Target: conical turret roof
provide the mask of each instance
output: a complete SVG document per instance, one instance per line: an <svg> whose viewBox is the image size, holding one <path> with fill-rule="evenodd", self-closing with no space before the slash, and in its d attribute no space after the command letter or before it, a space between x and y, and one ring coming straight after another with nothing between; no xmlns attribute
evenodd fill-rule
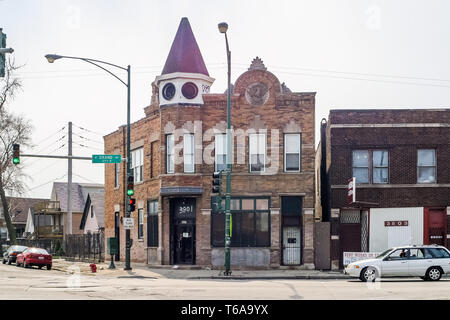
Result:
<svg viewBox="0 0 450 320"><path fill-rule="evenodd" d="M196 41L189 22L187 18L183 17L181 21L163 70L162 75L176 72L195 73L203 74L209 76L207 69Z"/></svg>

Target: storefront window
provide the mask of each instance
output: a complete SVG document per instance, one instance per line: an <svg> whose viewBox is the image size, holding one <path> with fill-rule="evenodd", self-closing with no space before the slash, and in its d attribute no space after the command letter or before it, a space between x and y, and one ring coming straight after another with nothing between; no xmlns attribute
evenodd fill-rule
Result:
<svg viewBox="0 0 450 320"><path fill-rule="evenodd" d="M269 197L260 197L256 198L242 197L236 197L231 199L231 226L232 230L231 247L265 247L270 246L270 224ZM211 220L211 244L215 247L224 247L225 223L225 212L217 212L213 210Z"/></svg>

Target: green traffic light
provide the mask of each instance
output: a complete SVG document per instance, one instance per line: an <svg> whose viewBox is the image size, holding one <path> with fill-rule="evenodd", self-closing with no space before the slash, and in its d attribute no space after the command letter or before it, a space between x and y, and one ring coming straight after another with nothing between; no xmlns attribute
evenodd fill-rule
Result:
<svg viewBox="0 0 450 320"><path fill-rule="evenodd" d="M16 165L20 163L20 159L18 158L13 158L13 163Z"/></svg>
<svg viewBox="0 0 450 320"><path fill-rule="evenodd" d="M134 190L132 189L128 189L127 191L127 195L130 196L134 195Z"/></svg>

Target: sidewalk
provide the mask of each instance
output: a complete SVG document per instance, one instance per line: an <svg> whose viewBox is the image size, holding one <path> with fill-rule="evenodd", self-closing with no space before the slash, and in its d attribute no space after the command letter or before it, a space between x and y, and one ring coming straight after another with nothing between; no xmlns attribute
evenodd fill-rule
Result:
<svg viewBox="0 0 450 320"><path fill-rule="evenodd" d="M110 262L105 262L97 264L97 273L92 273L88 263L67 261L63 259L55 259L53 262L53 269L63 272L71 272L69 273L79 272L84 275L99 276L111 276L119 278L126 278L159 279L163 278L168 279L187 279L194 280L207 279L238 280L258 280L281 279L321 279L325 280L348 279L352 278L339 271L302 270L294 269L276 269L254 270L232 270L232 276L223 276L223 270L213 269L207 267L185 266L175 266L171 265L163 266L149 266L143 263L131 263L132 270L128 271L124 270L124 262L114 262L116 269L108 269Z"/></svg>

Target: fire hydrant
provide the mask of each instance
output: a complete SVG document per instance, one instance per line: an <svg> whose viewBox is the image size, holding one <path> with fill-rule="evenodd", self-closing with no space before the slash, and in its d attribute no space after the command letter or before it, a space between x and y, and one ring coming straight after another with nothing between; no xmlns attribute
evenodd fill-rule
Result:
<svg viewBox="0 0 450 320"><path fill-rule="evenodd" d="M96 273L97 269L97 268L96 264L92 263L94 264L90 264L91 271L92 273Z"/></svg>

